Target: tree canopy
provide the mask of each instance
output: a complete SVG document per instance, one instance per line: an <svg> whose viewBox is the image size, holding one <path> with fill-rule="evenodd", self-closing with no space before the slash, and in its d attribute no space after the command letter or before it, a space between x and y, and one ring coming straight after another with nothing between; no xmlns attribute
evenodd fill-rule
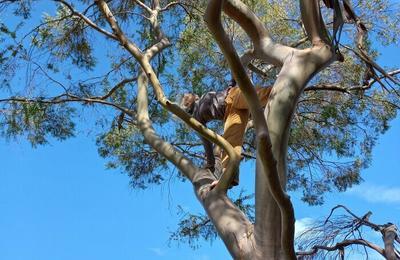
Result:
<svg viewBox="0 0 400 260"><path fill-rule="evenodd" d="M207 91L224 89L233 75L230 64L204 20L209 1L129 1L125 0L99 1L7 1L0 1L0 67L2 72L0 76L0 134L9 141L20 137L27 138L33 147L73 137L85 130L95 134L99 155L105 158L108 168L117 168L130 176L132 188L141 189L162 183L173 173L176 165L169 156L157 149L171 149L161 145L157 148L146 140L146 135L160 138L200 168L205 157L193 125L186 127L179 118L183 117L170 102L177 101L183 93L189 91L201 95ZM336 3L333 10L321 4L321 13L327 27L326 35L338 60L317 70L298 99L290 127L287 155L287 190L303 192L302 200L311 205L322 204L325 192L343 191L362 181L362 171L371 163L371 152L378 138L386 131L400 106L399 68L381 68L376 62L384 46L400 44L400 5L390 0L353 0L350 12L346 7L347 1L324 1L326 5ZM242 2L249 7L263 24L274 41L283 45L300 49L312 48L313 44L298 1L257 1L247 0ZM248 73L254 85L265 86L273 85L282 72L279 64L262 59L253 53L257 44L244 26L236 21L232 10L222 14L222 24L240 57L249 57ZM182 222L179 230L172 235L172 239L203 237L208 240L217 234L207 215L192 215ZM255 160L257 156L256 128L250 128L246 134L243 155L244 160ZM254 221L254 208L245 201L252 195L242 194L233 202ZM148 81L154 88L148 88L148 100L140 102L141 84ZM184 157L176 178L186 180ZM142 129L149 118L153 129L146 133ZM222 132L222 124L214 124L209 127L216 132ZM345 16L353 11L357 16ZM193 226L203 226L195 231ZM172 116L167 110L179 116Z"/></svg>

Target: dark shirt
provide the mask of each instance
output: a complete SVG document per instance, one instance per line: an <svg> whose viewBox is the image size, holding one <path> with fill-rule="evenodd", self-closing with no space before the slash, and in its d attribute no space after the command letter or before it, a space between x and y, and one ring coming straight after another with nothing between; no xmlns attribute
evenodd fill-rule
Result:
<svg viewBox="0 0 400 260"><path fill-rule="evenodd" d="M195 102L192 114L194 118L204 125L213 120L224 120L225 114L225 99L229 90L227 89L219 92L209 92L203 95L200 99ZM213 144L204 137L200 136L204 146L206 158L206 167L214 171L215 159L213 151Z"/></svg>

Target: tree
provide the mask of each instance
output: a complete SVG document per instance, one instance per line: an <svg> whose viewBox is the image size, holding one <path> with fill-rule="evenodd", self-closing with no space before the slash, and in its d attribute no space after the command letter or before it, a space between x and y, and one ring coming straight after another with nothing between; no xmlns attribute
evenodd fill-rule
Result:
<svg viewBox="0 0 400 260"><path fill-rule="evenodd" d="M206 212L195 225L215 230L235 259L296 259L294 243L294 214L292 204L286 190L303 189L303 200L311 204L323 203L322 194L335 188L341 192L361 181L360 171L368 166L371 150L378 135L387 130L389 120L394 118L399 107L398 69L385 70L374 61L378 55L373 48L377 41L388 44L398 41L398 13L389 1L357 1L354 5L346 1L317 1L301 0L298 5L290 1L186 1L78 1L54 0L50 6L37 1L7 1L0 1L2 12L12 11L20 17L18 21L2 21L0 29L3 48L0 54L2 70L2 90L8 97L0 99L2 115L2 134L7 138L25 135L34 146L47 143L50 136L62 140L73 136L76 118L90 108L96 109L100 132L97 143L100 155L110 159L109 167L120 167L130 175L134 189L162 182L167 169L177 167L183 179L189 180ZM236 79L249 104L254 127L248 131L244 157L257 160L254 220L246 215L251 208L242 203L245 196L235 201L227 196L227 190L240 161L230 144L217 133L219 127L206 128L179 108L174 102L176 95L186 89L201 93L208 89L223 88L223 83L231 73ZM212 173L201 168L203 156L193 132L199 133L229 153L230 162L218 185L211 190L210 185L215 179ZM265 110L259 105L253 84L273 84L273 90ZM383 232L390 231L382 255L395 260L393 244L398 237L393 227L389 229L376 227ZM25 85L14 76L25 67L28 72ZM36 7L50 11L40 21L35 15ZM374 226L367 220L353 216L359 225ZM189 129L172 121L171 113L185 123ZM367 37L368 29L378 37L374 42ZM312 254L325 247L314 245ZM168 125L172 130L163 132L162 125ZM334 247L341 254L345 245Z"/></svg>

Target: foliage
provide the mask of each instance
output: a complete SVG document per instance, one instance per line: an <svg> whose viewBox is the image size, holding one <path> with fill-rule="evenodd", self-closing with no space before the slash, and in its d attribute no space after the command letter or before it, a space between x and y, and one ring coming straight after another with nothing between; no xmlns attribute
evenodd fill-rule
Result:
<svg viewBox="0 0 400 260"><path fill-rule="evenodd" d="M353 185L361 182L361 170L368 166L371 160L371 152L377 138L388 129L388 122L395 117L397 108L394 104L398 104L399 97L390 92L374 88L344 94L340 92L330 91L306 91L300 99L298 107L291 130L289 154L289 191L301 190L303 194L303 200L312 205L323 204L323 194L333 190L344 191ZM199 41L200 36L207 37L208 33L203 33L200 11L194 8L192 10L197 16L192 16L182 35L191 35L185 38L186 46L178 45L185 60L181 65L180 70L186 75L191 68L197 68L185 84L192 85L193 90L198 92L197 87L200 78L205 89L210 88L207 84L209 76L215 82L217 77L220 82L227 82L226 73L219 72L222 68L226 71L226 64L220 62L221 57L212 41ZM290 45L299 42L305 35L301 28L299 9L295 1L243 1L254 10L263 10L257 14L266 25L271 34L277 41ZM336 63L321 72L311 84L333 84L344 87L363 85L366 68L364 64L352 51L342 48L341 52L345 57L345 63ZM394 11L399 7L392 6L387 2L379 4L372 4L368 1L359 1L356 5L358 12L371 14L362 18L365 23L373 29L373 33L384 34L382 26L389 26L389 20L394 21L400 18ZM238 50L244 50L249 47L248 41L240 29L227 22L226 28L232 36ZM271 85L278 72L274 69L270 69L264 76L253 74L253 81L260 85ZM344 26L342 40L349 46L354 46L354 39L355 31L354 26L349 24ZM392 40L386 37L386 43L395 43L399 37L400 29L391 25ZM244 147L246 154L254 154L254 144L249 138ZM372 57L377 57L377 53L371 47L369 52ZM213 72L217 71L218 77L212 73L207 73L210 68ZM375 18L385 16L385 19L376 20ZM367 46L372 44L366 41Z"/></svg>
<svg viewBox="0 0 400 260"><path fill-rule="evenodd" d="M143 139L137 128L132 124L128 124L124 127L120 127L114 126L106 133L99 136L97 140L98 150L101 157L108 158L113 158L115 159L107 163L107 168L116 168L121 167L123 171L127 173L131 178L131 183L133 188L145 189L149 184L160 184L163 180L162 174L165 172L167 165L166 159L162 157L147 145L143 144Z"/></svg>
<svg viewBox="0 0 400 260"><path fill-rule="evenodd" d="M25 103L14 102L4 109L0 123L1 134L7 138L12 138L18 135L25 135L26 137L33 146L42 145L48 143L48 138L53 137L59 140L64 140L73 136L75 124L70 120L74 113L74 109L65 105L53 106L41 103L33 103L29 102Z"/></svg>
<svg viewBox="0 0 400 260"><path fill-rule="evenodd" d="M99 154L106 159L108 168L118 168L129 175L134 188L144 189L150 185L162 183L171 166L157 153L145 144L136 124L136 111L137 85L135 79L138 75L139 66L121 46L111 39L101 34L81 18L70 12L72 7L102 29L111 31L92 1L80 0L68 6L59 1L28 1L0 1L0 11L2 18L0 25L0 94L0 116L1 136L10 139L24 136L35 146L48 143L51 139L64 140L75 135L76 120L84 114L76 111L96 107L96 115L91 120L105 122L96 129ZM314 205L323 203L323 194L335 190L342 191L362 181L361 171L371 163L371 153L378 137L388 129L390 120L394 118L400 105L399 90L386 83L369 85L368 69L356 53L355 27L351 24L344 25L340 49L345 58L344 63L335 63L318 74L301 97L291 128L288 155L289 169L288 190L302 192L304 202ZM231 77L226 62L205 26L203 18L206 1L182 0L181 4L160 13L161 27L173 44L152 60L152 64L168 96L175 101L182 92L192 91L200 95L207 91L224 89ZM379 59L379 53L375 50L381 45L398 44L400 29L399 5L389 0L370 1L364 0L353 0L353 5L372 35L365 40L366 50L373 59ZM263 21L276 41L290 45L308 46L302 26L297 1L247 0L245 2ZM200 165L204 157L198 137L176 121L160 107L154 97L154 93L150 93L150 114L155 128L180 151ZM142 51L155 42L154 31L149 22L146 11L133 1L115 0L109 2L121 27ZM181 222L181 228L172 239L187 237L190 244L200 237L212 240L215 236L214 229L207 222L204 229L193 230L192 227L208 221L203 215L188 215ZM229 19L224 19L224 24L240 54L252 47L246 35L240 27ZM254 65L266 73L260 74L251 71L254 83L264 86L274 84L278 69L254 60ZM246 136L244 153L247 161L255 157L254 133L250 130ZM346 91L318 90L311 87L325 84L350 89ZM331 25L332 16L330 10L324 10L326 22ZM164 7L173 1L160 1ZM213 129L221 129L221 125L212 125ZM120 85L126 79L133 80ZM15 75L26 75L23 79Z"/></svg>
<svg viewBox="0 0 400 260"><path fill-rule="evenodd" d="M181 218L178 224L178 229L170 234L169 242L182 243L187 243L190 247L194 249L198 248L199 244L199 240L203 239L207 241L213 242L217 236L217 232L214 226L207 215L203 214L193 214L185 211L182 207L178 207L178 214ZM245 190L241 190L233 202L248 218L252 223L255 220L253 203L252 200L254 198L254 194L245 194Z"/></svg>

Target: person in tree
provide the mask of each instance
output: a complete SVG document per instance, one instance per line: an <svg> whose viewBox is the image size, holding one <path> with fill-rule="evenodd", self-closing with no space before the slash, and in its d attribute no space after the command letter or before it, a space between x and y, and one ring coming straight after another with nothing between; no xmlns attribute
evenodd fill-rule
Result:
<svg viewBox="0 0 400 260"><path fill-rule="evenodd" d="M200 97L192 93L185 93L182 98L180 105L184 110L205 126L209 122L215 120L220 120L224 122L224 131L223 136L233 147L236 153L240 156L245 133L250 114L248 106L244 96L233 78L225 90L217 92L213 91L205 93ZM214 173L215 171L215 158L213 144L205 138L200 136L204 146L206 159L206 163L205 167ZM262 106L265 106L272 88L270 87L256 87L257 94ZM230 159L226 152L222 150L221 154L217 156L222 160L222 173L224 172ZM239 174L237 173L231 185L235 186L239 184Z"/></svg>

